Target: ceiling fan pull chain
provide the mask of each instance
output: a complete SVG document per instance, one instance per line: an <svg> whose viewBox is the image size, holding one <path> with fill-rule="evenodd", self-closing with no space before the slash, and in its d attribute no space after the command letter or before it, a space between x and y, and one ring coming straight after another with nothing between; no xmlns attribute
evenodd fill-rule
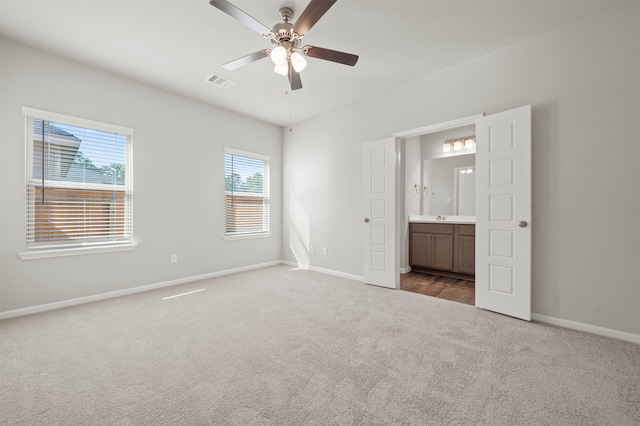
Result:
<svg viewBox="0 0 640 426"><path fill-rule="evenodd" d="M291 92L287 91L287 92L290 97L290 102L289 121L289 131L292 132L292 115L293 97L293 92Z"/></svg>

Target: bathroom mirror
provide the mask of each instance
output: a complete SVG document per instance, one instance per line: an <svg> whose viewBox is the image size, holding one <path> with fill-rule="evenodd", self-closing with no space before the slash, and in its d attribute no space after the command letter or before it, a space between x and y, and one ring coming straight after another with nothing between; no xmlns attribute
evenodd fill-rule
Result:
<svg viewBox="0 0 640 426"><path fill-rule="evenodd" d="M422 209L422 215L438 215L449 216L453 215L470 216L475 216L475 154L467 154L435 159L427 159L423 161L422 174L423 191L422 198L423 202Z"/></svg>
<svg viewBox="0 0 640 426"><path fill-rule="evenodd" d="M467 216L475 216L476 192L476 180L475 165L472 167L459 167L454 169L454 215Z"/></svg>

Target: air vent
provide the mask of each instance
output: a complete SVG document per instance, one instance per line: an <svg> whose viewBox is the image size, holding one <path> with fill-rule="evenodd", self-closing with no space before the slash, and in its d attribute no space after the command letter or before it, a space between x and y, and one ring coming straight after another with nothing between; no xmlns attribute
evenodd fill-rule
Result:
<svg viewBox="0 0 640 426"><path fill-rule="evenodd" d="M226 78L216 74L212 74L207 80L215 85L225 89L227 89L235 84L234 82Z"/></svg>

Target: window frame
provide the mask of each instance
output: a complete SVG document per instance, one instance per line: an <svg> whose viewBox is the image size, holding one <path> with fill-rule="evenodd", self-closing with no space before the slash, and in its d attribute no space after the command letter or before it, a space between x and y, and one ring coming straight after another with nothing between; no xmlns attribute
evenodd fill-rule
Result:
<svg viewBox="0 0 640 426"><path fill-rule="evenodd" d="M271 203L270 188L271 184L270 175L270 156L263 154L235 149L236 148L225 147L223 156L224 164L223 170L224 176L223 182L224 188L224 227L223 240L231 240L271 237ZM265 224L262 231L244 232L227 232L228 217L227 214L227 197L233 193L226 190L226 178L227 167L226 158L227 154L249 158L263 161L264 172L263 179L263 192L261 196L256 193L247 193L245 197L260 199L264 201L267 209Z"/></svg>
<svg viewBox="0 0 640 426"><path fill-rule="evenodd" d="M22 111L25 118L25 205L27 209L25 213L25 251L18 255L23 260L30 260L43 258L134 250L138 246L134 240L133 229L133 129L125 127L23 106ZM123 193L125 214L129 219L125 221L128 237L115 241L111 238L101 241L52 244L39 244L29 239L29 211L33 211L30 206L29 192L36 189L42 185L42 180L33 178L33 157L34 153L33 126L34 120L39 120L70 125L87 129L119 134L125 137L125 184L115 190ZM114 186L100 183L82 183L82 189L75 184L67 182L52 180L44 180L45 188L48 184L52 187L61 189L65 188L83 190L114 190Z"/></svg>

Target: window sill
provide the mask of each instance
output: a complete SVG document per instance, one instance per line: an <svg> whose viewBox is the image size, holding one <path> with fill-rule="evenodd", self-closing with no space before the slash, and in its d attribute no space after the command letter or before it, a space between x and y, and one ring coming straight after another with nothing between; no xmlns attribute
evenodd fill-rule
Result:
<svg viewBox="0 0 640 426"><path fill-rule="evenodd" d="M127 244L120 244L111 246L89 247L79 247L75 248L29 251L18 254L21 260L33 260L47 258L93 254L126 251L131 251L136 249L138 243L129 243Z"/></svg>
<svg viewBox="0 0 640 426"><path fill-rule="evenodd" d="M262 238L269 237L273 234L269 233L244 234L234 235L224 235L222 239L226 241L233 240L247 239Z"/></svg>

